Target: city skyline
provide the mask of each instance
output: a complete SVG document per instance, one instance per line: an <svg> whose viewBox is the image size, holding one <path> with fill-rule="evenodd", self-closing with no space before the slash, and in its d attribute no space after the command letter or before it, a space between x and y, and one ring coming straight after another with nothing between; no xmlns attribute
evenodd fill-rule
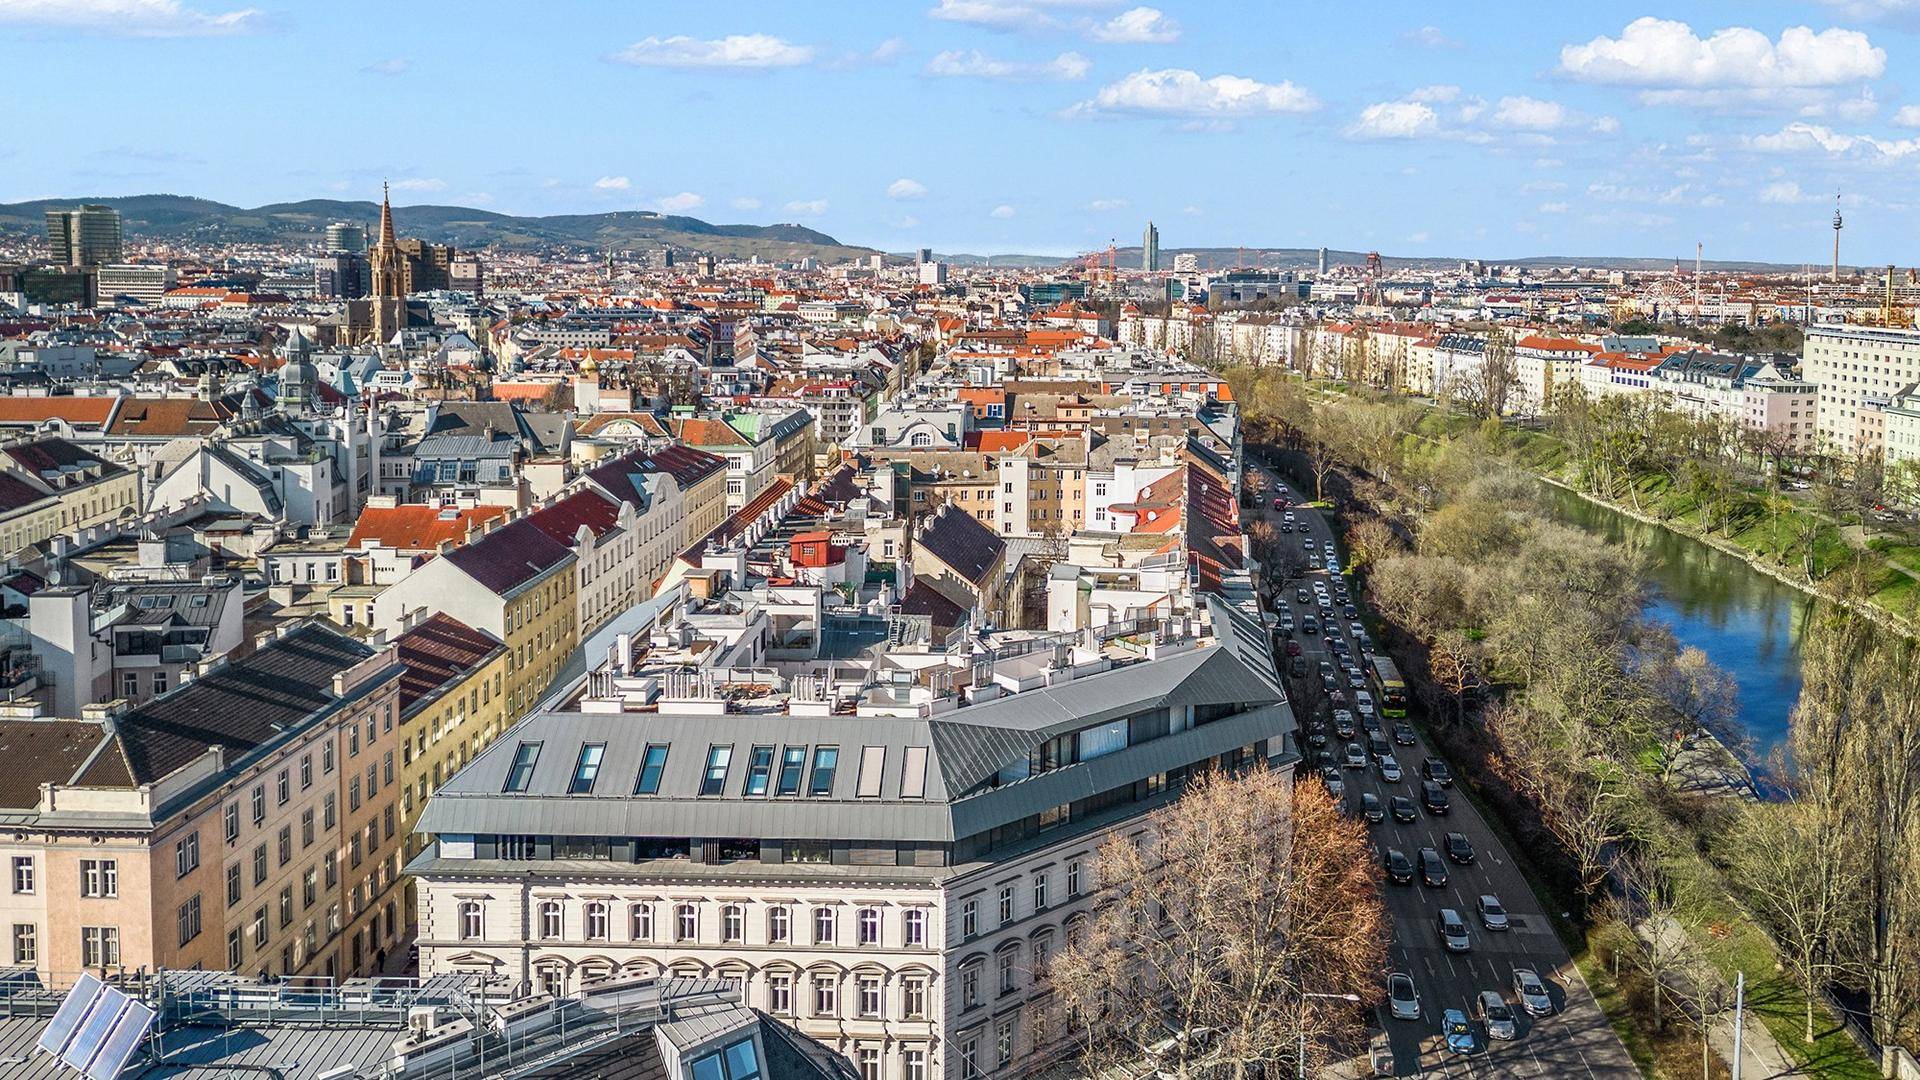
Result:
<svg viewBox="0 0 1920 1080"><path fill-rule="evenodd" d="M38 103L44 133L32 143L0 139L8 176L0 201L179 192L246 206L311 197L367 198L390 176L397 206L440 203L528 215L647 209L729 223L799 222L854 245L1061 256L1138 236L1143 220L1160 223L1166 249L1244 246L1370 248L1407 256L1688 256L1699 241L1710 258L1824 264L1836 191L1848 217L1843 263L1900 262L1902 236L1920 212L1901 191L1920 155L1920 102L1896 76L1901 60L1920 54L1916 8L1902 0L1866 0L1587 11L1490 8L1446 15L1390 4L1362 25L1323 10L1236 10L1230 20L1200 5L1061 0L926 0L906 5L652 7L645 12L541 11L491 4L458 21L433 11L228 0L0 0L1 54L33 86L80 66L139 71L176 94L175 115L190 121L199 95L221 122L103 125L117 91L69 80Z"/></svg>

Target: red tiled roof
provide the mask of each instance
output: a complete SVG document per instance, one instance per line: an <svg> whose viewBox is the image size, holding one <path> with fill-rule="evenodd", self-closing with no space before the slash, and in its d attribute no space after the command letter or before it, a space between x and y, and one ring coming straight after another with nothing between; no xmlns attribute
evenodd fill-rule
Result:
<svg viewBox="0 0 1920 1080"><path fill-rule="evenodd" d="M52 419L60 419L77 426L101 427L108 422L118 397L28 397L0 396L0 424L35 424Z"/></svg>
<svg viewBox="0 0 1920 1080"><path fill-rule="evenodd" d="M363 510L347 543L349 552L369 543L403 551L434 551L443 542L465 543L470 530L509 513L509 508L501 506L479 506L448 512L434 506L409 504L393 507L369 507Z"/></svg>
<svg viewBox="0 0 1920 1080"><path fill-rule="evenodd" d="M403 666L399 696L403 714L409 712L418 702L475 669L504 647L499 640L444 613L436 613L394 640L398 660Z"/></svg>
<svg viewBox="0 0 1920 1080"><path fill-rule="evenodd" d="M574 543L580 527L585 525L596 538L603 536L615 527L619 514L619 505L594 491L581 490L529 515L526 519L555 540L570 546Z"/></svg>

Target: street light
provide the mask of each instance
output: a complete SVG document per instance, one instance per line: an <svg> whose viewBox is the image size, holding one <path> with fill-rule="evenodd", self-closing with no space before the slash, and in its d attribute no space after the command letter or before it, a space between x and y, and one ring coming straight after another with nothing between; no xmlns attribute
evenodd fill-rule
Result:
<svg viewBox="0 0 1920 1080"><path fill-rule="evenodd" d="M1297 1080L1304 1080L1305 1075L1306 1036L1303 1009L1302 1022L1299 1033L1299 1049L1297 1063ZM1302 991L1301 996L1305 999L1318 999L1341 1000L1358 1004L1362 999L1356 994L1349 993L1341 994L1322 993Z"/></svg>

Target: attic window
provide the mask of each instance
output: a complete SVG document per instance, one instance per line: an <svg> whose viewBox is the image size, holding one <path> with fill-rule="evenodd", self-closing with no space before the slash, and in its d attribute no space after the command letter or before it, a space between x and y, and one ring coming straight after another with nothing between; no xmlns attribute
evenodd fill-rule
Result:
<svg viewBox="0 0 1920 1080"><path fill-rule="evenodd" d="M925 797L927 758L928 752L927 747L907 747L904 751L904 762L900 793L902 798L912 798L917 799Z"/></svg>

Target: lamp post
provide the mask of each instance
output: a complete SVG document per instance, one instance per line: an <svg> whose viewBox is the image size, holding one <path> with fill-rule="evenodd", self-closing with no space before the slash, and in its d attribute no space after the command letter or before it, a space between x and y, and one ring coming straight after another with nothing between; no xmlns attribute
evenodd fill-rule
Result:
<svg viewBox="0 0 1920 1080"><path fill-rule="evenodd" d="M1297 1080L1305 1080L1306 1035L1304 1022L1305 1016L1303 1007L1299 1037L1299 1050L1297 1062ZM1302 999L1318 999L1341 1000L1356 1004L1361 1000L1359 996L1351 993L1338 994L1301 991Z"/></svg>

